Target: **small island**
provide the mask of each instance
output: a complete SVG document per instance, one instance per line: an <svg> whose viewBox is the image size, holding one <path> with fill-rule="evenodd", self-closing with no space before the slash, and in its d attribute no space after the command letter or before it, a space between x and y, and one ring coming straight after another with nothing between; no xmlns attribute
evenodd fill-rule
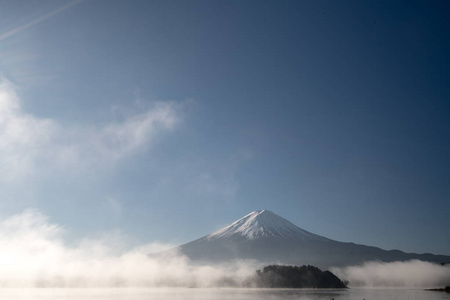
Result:
<svg viewBox="0 0 450 300"><path fill-rule="evenodd" d="M426 290L429 291L434 291L443 292L450 293L450 286L447 286L444 288L428 289Z"/></svg>
<svg viewBox="0 0 450 300"><path fill-rule="evenodd" d="M245 285L248 287L271 288L347 288L347 285L331 272L327 271L323 271L314 266L300 266L271 265L265 267L261 270L257 270L255 275L247 280Z"/></svg>

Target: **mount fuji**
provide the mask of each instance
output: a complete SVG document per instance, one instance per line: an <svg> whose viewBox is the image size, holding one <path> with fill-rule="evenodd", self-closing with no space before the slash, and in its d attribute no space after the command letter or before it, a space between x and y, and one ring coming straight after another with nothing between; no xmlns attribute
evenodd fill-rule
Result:
<svg viewBox="0 0 450 300"><path fill-rule="evenodd" d="M407 253L397 250L385 250L375 247L337 241L311 233L298 227L285 219L268 210L261 210L252 212L240 219L225 227L196 240L180 246L175 249L195 262L202 263L219 263L234 260L249 259L268 264L315 265L321 268L328 268L332 266L340 266L360 264L366 261L382 261L386 262L397 261L402 261L414 259L438 263L450 262L450 256L440 255Z"/></svg>

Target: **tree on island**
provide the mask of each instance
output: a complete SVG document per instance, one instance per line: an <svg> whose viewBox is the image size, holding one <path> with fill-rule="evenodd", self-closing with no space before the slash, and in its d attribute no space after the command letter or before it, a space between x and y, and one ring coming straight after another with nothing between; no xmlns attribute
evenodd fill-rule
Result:
<svg viewBox="0 0 450 300"><path fill-rule="evenodd" d="M298 267L298 266L271 265L265 267L261 270L257 270L255 275L253 277L246 281L245 285L250 286L266 288L347 288L346 284L331 272L327 271L322 271L318 268L310 265Z"/></svg>

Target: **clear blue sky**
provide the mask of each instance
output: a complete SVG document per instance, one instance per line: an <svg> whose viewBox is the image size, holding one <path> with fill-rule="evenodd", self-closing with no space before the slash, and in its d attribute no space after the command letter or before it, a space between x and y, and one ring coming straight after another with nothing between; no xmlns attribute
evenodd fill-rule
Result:
<svg viewBox="0 0 450 300"><path fill-rule="evenodd" d="M450 63L450 4L446 1L197 1L25 0L0 2L0 216L4 218L33 207L66 229L69 240L120 230L132 243L161 242L184 243L204 235L254 210L269 209L304 229L333 239L413 252L450 253Z"/></svg>

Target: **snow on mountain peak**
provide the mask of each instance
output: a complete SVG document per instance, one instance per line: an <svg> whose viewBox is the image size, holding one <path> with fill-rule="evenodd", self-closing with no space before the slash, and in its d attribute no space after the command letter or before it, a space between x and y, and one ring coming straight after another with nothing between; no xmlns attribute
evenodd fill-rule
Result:
<svg viewBox="0 0 450 300"><path fill-rule="evenodd" d="M321 240L329 240L325 238L311 233L300 228L283 218L268 210L258 210L250 213L242 218L223 228L210 234L206 237L208 240L220 238L238 237L242 237L246 239L254 239L262 237L275 237L288 239L292 238L306 240L306 239Z"/></svg>

